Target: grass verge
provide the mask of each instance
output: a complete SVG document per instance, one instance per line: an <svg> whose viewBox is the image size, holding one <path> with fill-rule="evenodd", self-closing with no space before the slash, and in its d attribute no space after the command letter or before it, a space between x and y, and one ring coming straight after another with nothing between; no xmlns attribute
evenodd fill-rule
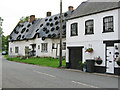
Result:
<svg viewBox="0 0 120 90"><path fill-rule="evenodd" d="M40 65L45 66L57 68L59 67L59 59L51 58L52 57L39 58L35 57L35 58L24 59L20 59L19 57L12 58L8 58L8 55L5 55L5 58L10 61L14 61L19 62L30 64L36 65ZM66 61L64 60L62 60L62 66L65 67L66 65Z"/></svg>

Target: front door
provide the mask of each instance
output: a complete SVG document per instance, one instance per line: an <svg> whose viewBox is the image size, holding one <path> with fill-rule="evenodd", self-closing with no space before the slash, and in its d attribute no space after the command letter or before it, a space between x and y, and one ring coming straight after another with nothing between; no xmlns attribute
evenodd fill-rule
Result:
<svg viewBox="0 0 120 90"><path fill-rule="evenodd" d="M82 63L82 48L70 48L69 51L69 56L70 64L70 68L75 69L80 69L79 61L80 62L81 61Z"/></svg>
<svg viewBox="0 0 120 90"><path fill-rule="evenodd" d="M114 47L107 47L107 63L106 72L109 73L114 74Z"/></svg>

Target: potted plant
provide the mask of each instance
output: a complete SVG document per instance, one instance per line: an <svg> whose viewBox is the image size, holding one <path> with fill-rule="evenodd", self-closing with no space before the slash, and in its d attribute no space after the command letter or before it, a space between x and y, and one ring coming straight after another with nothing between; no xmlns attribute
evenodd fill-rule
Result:
<svg viewBox="0 0 120 90"><path fill-rule="evenodd" d="M82 61L79 61L79 66L78 66L80 70L84 71L85 73L86 71L86 62L82 63Z"/></svg>
<svg viewBox="0 0 120 90"><path fill-rule="evenodd" d="M120 66L120 57L116 59L117 64Z"/></svg>
<svg viewBox="0 0 120 90"><path fill-rule="evenodd" d="M93 48L88 48L88 50L87 48L85 52L93 53L91 52L93 52Z"/></svg>
<svg viewBox="0 0 120 90"><path fill-rule="evenodd" d="M95 61L98 65L102 64L102 60L103 61L100 56L99 57L95 57Z"/></svg>

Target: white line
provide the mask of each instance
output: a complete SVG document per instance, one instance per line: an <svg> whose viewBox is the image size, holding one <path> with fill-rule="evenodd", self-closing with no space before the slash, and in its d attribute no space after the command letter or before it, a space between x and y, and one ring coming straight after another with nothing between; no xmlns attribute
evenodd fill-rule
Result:
<svg viewBox="0 0 120 90"><path fill-rule="evenodd" d="M49 76L54 78L57 77L46 73L45 73L37 71L33 71L37 73L38 73Z"/></svg>
<svg viewBox="0 0 120 90"><path fill-rule="evenodd" d="M94 86L82 83L74 81L72 81L73 83L80 84L86 86L93 88L100 88L95 86Z"/></svg>

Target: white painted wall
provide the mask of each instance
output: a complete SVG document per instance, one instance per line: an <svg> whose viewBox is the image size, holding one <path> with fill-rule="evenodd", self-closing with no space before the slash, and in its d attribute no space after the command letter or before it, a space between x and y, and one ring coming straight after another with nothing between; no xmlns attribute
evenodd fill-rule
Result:
<svg viewBox="0 0 120 90"><path fill-rule="evenodd" d="M97 14L84 17L71 20L70 19L67 23L67 33L68 31L67 35L67 39L66 37L67 43L81 42L94 41L113 40L117 40L118 38L118 22L117 24L118 20L118 10L112 10L114 11L110 11L102 13ZM102 33L103 31L103 18L107 16L114 16L114 32L108 33ZM90 19L94 19L94 35L85 35L85 21ZM70 25L73 23L76 23L74 22L78 22L78 31L79 29L78 34L78 36L75 36L71 37L70 34L71 33L70 29Z"/></svg>
<svg viewBox="0 0 120 90"><path fill-rule="evenodd" d="M106 40L118 40L118 17L119 13L118 15L118 10L111 10L113 11L109 11L101 13L96 14L83 17L70 20L67 21L67 31L66 42L67 47L76 46L84 46L83 53L83 62L87 59L92 59L97 56L100 56L104 61L101 65L101 66L105 66L105 44L103 44L103 41ZM114 18L114 32L106 33L102 33L103 31L103 18L107 16L113 16ZM90 19L94 19L94 34L90 35L85 35L85 21L86 21ZM76 23L77 22L78 24L78 36L72 36L74 37L69 36L71 35L71 30L70 32L71 25L72 23ZM87 48L91 48L91 46L94 50L95 51L91 54L89 53L85 53L85 49ZM66 62L69 62L69 58L68 60L69 55L69 51L67 49L66 56Z"/></svg>
<svg viewBox="0 0 120 90"><path fill-rule="evenodd" d="M118 25L118 36L120 41L120 8L118 11L118 22L119 20Z"/></svg>
<svg viewBox="0 0 120 90"><path fill-rule="evenodd" d="M36 56L45 57L52 57L56 58L56 56L57 58L56 53L59 52L59 47L58 47L56 51L56 49L52 49L52 43L56 43L55 44L56 47L59 42L59 39L47 39L43 41L41 38L37 38L33 40L27 40L29 41L23 40L25 41L19 41L9 42L9 55L12 56L25 56L25 46L29 46L30 49L32 49L32 46L29 44L36 44L36 49L35 47L36 52ZM48 43L48 52L41 52L41 43ZM16 54L15 51L15 47L19 47L19 53ZM63 56L67 55L66 54L66 52L65 54L66 50L63 50ZM66 40L67 39L63 38L63 42L66 42ZM12 53L10 52L10 48L12 48ZM38 49L38 45L40 45L40 49ZM57 55L59 56L59 53Z"/></svg>

